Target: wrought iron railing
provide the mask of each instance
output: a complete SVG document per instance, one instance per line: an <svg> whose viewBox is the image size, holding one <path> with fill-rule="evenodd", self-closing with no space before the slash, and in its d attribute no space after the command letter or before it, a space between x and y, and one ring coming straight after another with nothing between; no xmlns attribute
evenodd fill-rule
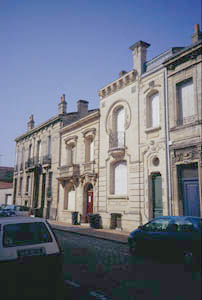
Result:
<svg viewBox="0 0 202 300"><path fill-rule="evenodd" d="M50 155L47 155L43 156L43 157L42 161L43 165L51 165L51 156Z"/></svg>
<svg viewBox="0 0 202 300"><path fill-rule="evenodd" d="M124 148L125 146L125 132L123 131L120 131L112 133L109 135L109 147L110 149L117 148Z"/></svg>

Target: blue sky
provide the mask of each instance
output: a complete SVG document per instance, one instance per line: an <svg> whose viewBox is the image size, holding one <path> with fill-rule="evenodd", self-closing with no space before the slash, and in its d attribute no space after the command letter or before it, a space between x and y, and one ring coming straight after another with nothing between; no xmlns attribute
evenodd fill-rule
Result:
<svg viewBox="0 0 202 300"><path fill-rule="evenodd" d="M88 100L90 109L99 107L98 90L118 77L118 73L122 70L128 71L132 69L132 53L128 48L139 39L152 44L148 51L148 60L171 47L178 46L185 46L191 44L191 36L194 30L194 24L199 23L201 27L201 0L192 1L188 0L121 0L0 0L0 134L0 165L7 166L14 166L15 146L14 138L26 132L29 115L34 114L35 125L40 123L57 114L58 104L61 95L65 92L68 105L66 109L70 112L77 109L76 102L80 99Z"/></svg>

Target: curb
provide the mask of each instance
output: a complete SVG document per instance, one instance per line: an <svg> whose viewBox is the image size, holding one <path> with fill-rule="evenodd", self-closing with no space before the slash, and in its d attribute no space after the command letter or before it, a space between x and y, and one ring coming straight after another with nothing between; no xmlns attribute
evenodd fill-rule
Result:
<svg viewBox="0 0 202 300"><path fill-rule="evenodd" d="M81 236L87 236L92 238L96 238L109 241L120 244L127 245L127 242L116 240L108 238L95 235L92 235L87 233L83 233L75 231L68 230L68 229L63 227L63 226L58 225L49 223L52 229L61 230L59 231L67 232L80 235Z"/></svg>

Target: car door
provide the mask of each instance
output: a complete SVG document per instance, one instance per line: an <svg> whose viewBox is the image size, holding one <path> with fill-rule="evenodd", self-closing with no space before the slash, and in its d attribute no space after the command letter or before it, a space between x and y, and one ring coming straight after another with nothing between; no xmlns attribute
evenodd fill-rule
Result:
<svg viewBox="0 0 202 300"><path fill-rule="evenodd" d="M168 233L167 229L170 222L170 218L157 218L146 224L142 227L142 234L139 238L141 241L142 247L148 251L149 251L149 255L159 256L159 255L167 249L168 243L167 239L168 237Z"/></svg>

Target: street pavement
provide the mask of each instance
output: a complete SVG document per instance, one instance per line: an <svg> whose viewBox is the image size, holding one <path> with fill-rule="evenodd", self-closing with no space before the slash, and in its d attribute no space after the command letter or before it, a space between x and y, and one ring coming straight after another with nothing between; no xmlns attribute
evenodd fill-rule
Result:
<svg viewBox="0 0 202 300"><path fill-rule="evenodd" d="M127 299L142 300L161 300L159 299L187 300L193 298L197 300L201 299L200 279L200 274L195 272L185 272L183 264L171 263L142 258L137 258L129 256L127 241L128 233L114 230L96 229L81 226L49 221L53 227L59 240L65 251L64 264L64 272L67 295L70 291L70 299L98 299L107 300L112 299L123 300ZM60 299L69 299L66 296Z"/></svg>

